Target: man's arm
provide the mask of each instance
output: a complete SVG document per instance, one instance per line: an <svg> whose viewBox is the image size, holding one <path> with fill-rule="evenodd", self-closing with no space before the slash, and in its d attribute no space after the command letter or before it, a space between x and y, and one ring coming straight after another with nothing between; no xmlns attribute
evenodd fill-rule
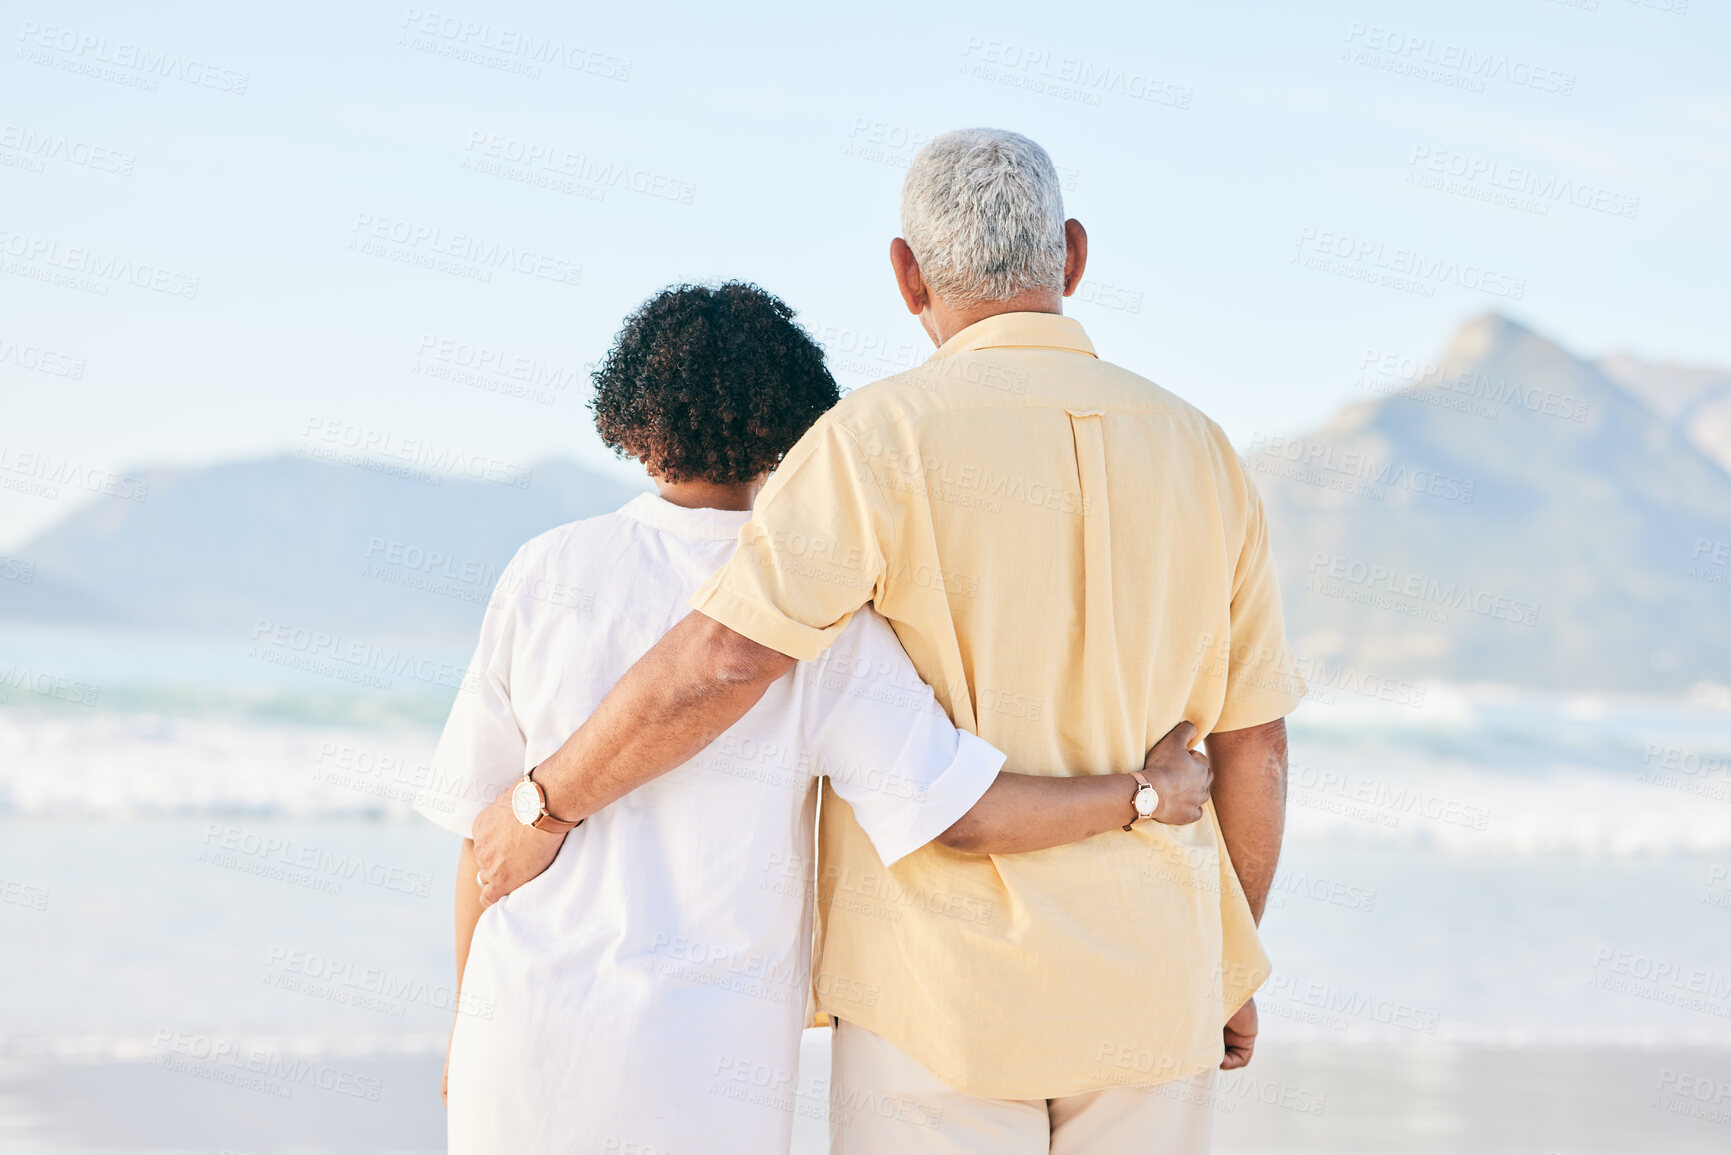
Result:
<svg viewBox="0 0 1731 1155"><path fill-rule="evenodd" d="M1213 796L1216 812L1228 851L1254 918L1260 923L1279 858L1284 829L1288 750L1284 718L1257 726L1209 735L1205 741L1214 772Z"/></svg>
<svg viewBox="0 0 1731 1155"><path fill-rule="evenodd" d="M659 640L615 685L596 710L558 750L536 768L535 778L547 793L547 812L566 821L580 820L691 759L748 712L773 682L793 669L796 660L749 639L695 610ZM521 825L511 814L507 791L476 818L474 832L483 903L490 904L540 874L554 860L564 836Z"/></svg>
<svg viewBox="0 0 1731 1155"><path fill-rule="evenodd" d="M1139 784L1130 773L1059 777L1000 772L990 787L962 818L935 840L952 849L979 854L1014 854L1049 848L1122 827L1137 817L1132 801ZM1187 749L1196 734L1195 725L1183 720L1157 744L1146 756L1143 771L1161 798L1153 820L1183 826L1199 819L1210 790L1211 778L1209 756Z"/></svg>
<svg viewBox="0 0 1731 1155"><path fill-rule="evenodd" d="M1284 827L1288 755L1285 719L1278 720L1248 728L1212 734L1205 740L1215 773L1213 792L1216 813L1228 851L1254 919L1260 924L1278 861ZM1220 1067L1226 1070L1241 1068L1250 1063L1259 1027L1256 1005L1251 998L1224 1025L1225 1056Z"/></svg>
<svg viewBox="0 0 1731 1155"><path fill-rule="evenodd" d="M748 711L775 680L792 669L796 661L694 611L678 624L623 676L594 713L535 773L548 795L547 811L568 822L583 818L695 756ZM1133 818L1134 781L1128 774L1054 777L1001 773L971 810L936 839L948 847L973 853L1019 853L1060 845L1119 827ZM503 796L475 819L476 848L483 903L490 904L540 874L555 858L564 836L522 826L509 811L508 797ZM1187 749L1197 731L1183 721L1150 752L1142 768L1162 797L1155 820L1180 825L1198 820L1210 786L1208 757ZM667 719L653 728L638 723L643 718Z"/></svg>

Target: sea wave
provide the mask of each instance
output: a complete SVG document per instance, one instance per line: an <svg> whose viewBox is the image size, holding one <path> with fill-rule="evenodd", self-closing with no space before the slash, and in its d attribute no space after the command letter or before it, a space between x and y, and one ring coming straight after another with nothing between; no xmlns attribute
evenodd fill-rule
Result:
<svg viewBox="0 0 1731 1155"><path fill-rule="evenodd" d="M1418 846L1456 853L1567 854L1616 857L1731 850L1731 714L1712 702L1543 694L1498 687L1448 687L1432 691L1422 712L1383 703L1307 703L1292 720L1287 830L1295 842ZM254 816L414 822L415 803L444 808L469 788L430 768L444 706L430 698L349 694L297 687L196 688L179 682L106 695L98 708L35 701L0 707L0 814L30 818Z"/></svg>
<svg viewBox="0 0 1731 1155"><path fill-rule="evenodd" d="M417 801L437 803L461 791L462 784L442 781L429 768L438 730L428 727L385 726L364 728L273 723L229 718L187 718L155 713L95 713L85 716L0 710L0 814L32 818L88 817L107 818L233 816L419 821L412 808Z"/></svg>
<svg viewBox="0 0 1731 1155"><path fill-rule="evenodd" d="M227 1033L217 1031L193 1037L226 1047L222 1054L261 1054L310 1059L417 1057L444 1054L449 1038L448 1032L295 1034L289 1033ZM71 1062L133 1062L157 1059L174 1045L176 1032L159 1031L152 1033L133 1033L0 1036L0 1059L48 1059Z"/></svg>

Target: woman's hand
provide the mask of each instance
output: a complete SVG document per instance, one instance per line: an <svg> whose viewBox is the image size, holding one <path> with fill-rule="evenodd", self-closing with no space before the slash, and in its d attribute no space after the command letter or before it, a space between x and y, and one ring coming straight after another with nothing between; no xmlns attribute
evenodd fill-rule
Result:
<svg viewBox="0 0 1731 1155"><path fill-rule="evenodd" d="M451 1034L448 1039L447 1048L441 1080L441 1098L448 1110L449 1107L448 1096L449 1070L450 1066L451 1048L454 1038L456 1022L454 1017Z"/></svg>
<svg viewBox="0 0 1731 1155"><path fill-rule="evenodd" d="M1203 816L1205 803L1209 800L1213 778L1208 755L1203 751L1189 749L1197 734L1196 725L1182 719L1146 755L1143 771L1158 793L1159 803L1152 817L1159 822L1172 825L1186 825L1197 821Z"/></svg>

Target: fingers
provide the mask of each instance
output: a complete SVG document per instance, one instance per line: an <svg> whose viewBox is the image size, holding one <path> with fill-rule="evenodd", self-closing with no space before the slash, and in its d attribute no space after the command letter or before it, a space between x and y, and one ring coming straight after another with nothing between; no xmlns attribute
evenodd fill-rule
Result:
<svg viewBox="0 0 1731 1155"><path fill-rule="evenodd" d="M1254 1052L1259 1026L1259 1017L1254 999L1250 999L1229 1018L1223 1030L1225 1053L1221 1066L1221 1070L1235 1070L1248 1065Z"/></svg>
<svg viewBox="0 0 1731 1155"><path fill-rule="evenodd" d="M1200 821L1206 812L1202 804L1194 804L1181 809L1174 803L1170 812L1164 816L1157 812L1154 819L1165 825L1184 827ZM1166 804L1163 799L1163 808Z"/></svg>
<svg viewBox="0 0 1731 1155"><path fill-rule="evenodd" d="M1214 777L1209 759L1205 754L1192 751L1190 756L1202 777L1203 787L1205 793L1211 788Z"/></svg>
<svg viewBox="0 0 1731 1155"><path fill-rule="evenodd" d="M494 904L509 891L489 880L487 872L483 870L477 873L476 880L480 899L483 909Z"/></svg>
<svg viewBox="0 0 1731 1155"><path fill-rule="evenodd" d="M1164 742L1169 740L1174 741L1188 748L1194 740L1197 734L1197 727L1188 720L1182 720L1161 740Z"/></svg>

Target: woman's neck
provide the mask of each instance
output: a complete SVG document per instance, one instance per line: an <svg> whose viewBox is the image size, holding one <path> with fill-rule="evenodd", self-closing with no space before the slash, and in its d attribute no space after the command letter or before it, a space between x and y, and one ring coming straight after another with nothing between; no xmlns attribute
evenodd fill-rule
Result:
<svg viewBox="0 0 1731 1155"><path fill-rule="evenodd" d="M670 482L657 478L652 478L662 498L672 504L687 508L708 508L741 511L750 510L756 494L762 483L762 479L746 483L722 484L702 481Z"/></svg>

